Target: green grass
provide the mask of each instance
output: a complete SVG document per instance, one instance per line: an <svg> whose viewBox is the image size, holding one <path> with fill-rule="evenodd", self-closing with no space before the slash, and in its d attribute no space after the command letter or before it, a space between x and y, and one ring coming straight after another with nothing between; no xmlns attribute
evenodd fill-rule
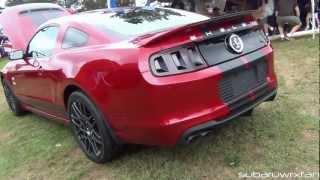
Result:
<svg viewBox="0 0 320 180"><path fill-rule="evenodd" d="M0 68L2 68L7 62L7 60L5 59L1 59L0 57Z"/></svg>
<svg viewBox="0 0 320 180"><path fill-rule="evenodd" d="M165 148L132 146L128 146L122 156L110 163L103 165L98 165L91 162L86 158L75 143L67 127L31 114L18 118L13 116L8 110L1 90L0 97L0 179L133 179L145 180L154 179L236 179L239 172L263 171L286 172L319 172L319 166L319 40L312 40L308 37L288 42L274 42L275 54L275 64L279 79L279 93L276 102L265 103L257 108L252 117L242 117L216 130L210 136L200 139L187 147ZM1 66L5 63L0 60Z"/></svg>

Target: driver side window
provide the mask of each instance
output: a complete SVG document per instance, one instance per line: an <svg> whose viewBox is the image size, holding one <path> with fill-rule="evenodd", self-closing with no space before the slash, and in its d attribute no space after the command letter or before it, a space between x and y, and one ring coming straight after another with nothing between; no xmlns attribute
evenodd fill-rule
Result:
<svg viewBox="0 0 320 180"><path fill-rule="evenodd" d="M56 46L59 29L58 27L54 26L49 26L51 27L47 27L41 30L34 36L29 45L28 50L28 56L30 57L34 56L39 58L48 57L52 55L52 51L54 50Z"/></svg>

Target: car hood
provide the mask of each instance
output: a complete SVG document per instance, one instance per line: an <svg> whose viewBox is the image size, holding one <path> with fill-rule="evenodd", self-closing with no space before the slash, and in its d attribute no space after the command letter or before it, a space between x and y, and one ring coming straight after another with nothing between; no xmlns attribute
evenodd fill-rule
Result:
<svg viewBox="0 0 320 180"><path fill-rule="evenodd" d="M9 39L12 45L12 49L20 49L25 50L29 41L37 30L40 25L51 19L56 18L63 16L69 15L70 13L61 7L57 5L48 3L37 3L35 4L27 4L10 7L5 9L2 13L0 17L0 23L3 27L3 32Z"/></svg>

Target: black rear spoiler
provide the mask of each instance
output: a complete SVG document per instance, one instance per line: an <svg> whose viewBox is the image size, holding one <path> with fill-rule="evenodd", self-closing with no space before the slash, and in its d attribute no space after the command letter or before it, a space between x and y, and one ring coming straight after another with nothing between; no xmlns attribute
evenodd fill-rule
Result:
<svg viewBox="0 0 320 180"><path fill-rule="evenodd" d="M247 17L251 17L253 21L253 14L257 11L244 11L246 12L242 12L227 14L220 16L208 19L209 20L193 23L194 24L189 24L184 26L180 26L176 28L168 30L169 31L164 31L160 33L156 33L155 35L150 34L146 35L143 35L136 38L132 41L141 46L146 46L153 43L158 41L163 38L167 37L178 32L183 31L187 29L199 26L201 28L206 28L207 25L210 24L222 22L228 19L241 19Z"/></svg>

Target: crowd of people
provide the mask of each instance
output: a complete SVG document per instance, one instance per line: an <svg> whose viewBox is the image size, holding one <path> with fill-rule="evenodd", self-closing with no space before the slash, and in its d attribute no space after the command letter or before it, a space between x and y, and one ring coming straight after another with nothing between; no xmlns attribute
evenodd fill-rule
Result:
<svg viewBox="0 0 320 180"><path fill-rule="evenodd" d="M279 0L275 1L271 0L264 0L259 8L259 9L262 13L260 20L264 27L264 30L268 36L270 32L275 34L275 30L278 30L281 40L290 40L295 32L302 29L309 30L311 26L312 22L312 11L311 0L305 1L300 3L296 0L285 0L287 1ZM315 8L315 22L317 27L319 28L319 0L315 0L316 5ZM287 29L287 31L284 30Z"/></svg>
<svg viewBox="0 0 320 180"><path fill-rule="evenodd" d="M247 10L256 10L256 16L264 27L266 34L269 35L280 34L281 40L290 40L295 32L303 29L307 30L311 28L312 20L312 11L311 0L203 0L202 6L200 3L201 1L187 0L174 0L172 6L172 7L192 11L199 13L204 14L211 16L218 16L227 13L240 11ZM320 7L319 0L315 0L316 25L319 29L319 18L320 14L319 9Z"/></svg>

